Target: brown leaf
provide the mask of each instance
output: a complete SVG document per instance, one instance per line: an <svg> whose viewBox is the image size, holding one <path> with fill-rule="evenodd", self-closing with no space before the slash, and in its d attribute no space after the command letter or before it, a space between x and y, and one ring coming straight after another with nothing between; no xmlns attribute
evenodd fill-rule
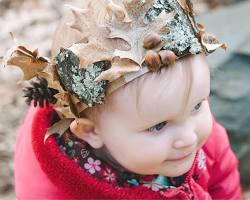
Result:
<svg viewBox="0 0 250 200"><path fill-rule="evenodd" d="M193 7L191 2L189 1L191 0L177 0L179 4L185 12L187 14L191 12L193 12Z"/></svg>
<svg viewBox="0 0 250 200"><path fill-rule="evenodd" d="M106 60L111 60L113 57L113 50L114 52L112 41L106 37L109 35L109 29L98 21L100 17L96 16L96 11L92 7L92 1L86 9L79 9L74 7L70 7L73 13L75 19L74 22L69 24L71 28L75 29L81 32L82 43L73 44L69 49L75 53L79 57L80 61L80 68L87 68L88 65L99 61Z"/></svg>
<svg viewBox="0 0 250 200"><path fill-rule="evenodd" d="M12 65L18 66L23 72L24 76L23 80L29 80L34 77L40 72L44 70L48 64L49 63L48 60L43 57L39 57L38 54L38 50L33 51L33 52L27 49L26 47L22 46L15 46L8 51L6 56L3 61L3 65L5 66Z"/></svg>
<svg viewBox="0 0 250 200"><path fill-rule="evenodd" d="M60 82L56 72L56 65L51 65L47 70L47 71L39 73L39 77L41 77L47 80L48 82L48 86L55 89L59 91L60 92L53 96L57 99L57 101L55 105L54 103L54 107L61 119L66 118L74 118L78 116L80 112L82 112L85 108L89 107L88 106L79 100L76 96L71 94L64 90L64 89Z"/></svg>
<svg viewBox="0 0 250 200"><path fill-rule="evenodd" d="M101 73L95 80L95 81L108 80L111 82L115 80L128 73L138 71L140 70L140 66L136 63L129 59L124 58L122 59L115 57L112 62L112 64L111 68Z"/></svg>
<svg viewBox="0 0 250 200"><path fill-rule="evenodd" d="M56 93L58 94L54 95L55 99L56 97L58 101L57 100L56 106L65 107L69 105L69 101L70 101L69 97L69 93L65 91L66 92Z"/></svg>
<svg viewBox="0 0 250 200"><path fill-rule="evenodd" d="M60 92L62 93L58 93L55 95L54 96L57 100L56 104L54 104L54 107L55 109L58 113L61 119L62 118L75 118L79 116L77 114L75 108L70 97L70 94L67 92Z"/></svg>
<svg viewBox="0 0 250 200"><path fill-rule="evenodd" d="M58 79L53 79L53 75L49 73L45 72L39 72L38 75L40 77L46 79L48 83L48 87L51 88L58 90L60 92L64 92L64 90L61 84Z"/></svg>
<svg viewBox="0 0 250 200"><path fill-rule="evenodd" d="M180 5L184 12L187 16L195 32L198 33L198 31L199 31L195 20L194 17L193 5L191 1L192 0L177 0L179 4Z"/></svg>
<svg viewBox="0 0 250 200"><path fill-rule="evenodd" d="M227 49L227 48L226 44L222 43L220 43L216 37L214 35L210 34L202 34L201 38L201 42L202 44L206 49L208 53L210 53L214 51L219 48L221 48L225 50Z"/></svg>
<svg viewBox="0 0 250 200"><path fill-rule="evenodd" d="M202 35L205 33L205 26L202 24L198 23L196 24L197 30L197 37L199 40L200 42L201 40Z"/></svg>
<svg viewBox="0 0 250 200"><path fill-rule="evenodd" d="M78 8L68 5L65 6L67 7L71 10L74 17L74 21L67 24L73 29L75 29L79 31L79 32L83 32L84 31L83 27L87 25L85 21L82 21L82 18L85 18L87 14L87 9L82 9Z"/></svg>
<svg viewBox="0 0 250 200"><path fill-rule="evenodd" d="M70 97L73 104L77 104L78 103L82 101L74 94L70 94Z"/></svg>
<svg viewBox="0 0 250 200"><path fill-rule="evenodd" d="M131 16L137 18L138 16L143 14L147 12L152 6L154 2L154 0L124 0L124 5L130 17Z"/></svg>
<svg viewBox="0 0 250 200"><path fill-rule="evenodd" d="M79 102L75 104L76 109L79 114L87 108L88 108L88 104L87 106L86 104L82 102Z"/></svg>
<svg viewBox="0 0 250 200"><path fill-rule="evenodd" d="M79 114L89 106L87 105L79 99L76 95L72 94L70 94L70 97L72 102L75 107L78 114Z"/></svg>
<svg viewBox="0 0 250 200"><path fill-rule="evenodd" d="M174 14L172 13L166 14L164 10L153 22L143 26L143 25L138 27L138 23L142 23L144 22L133 21L133 22L130 27L125 28L114 26L109 29L111 29L110 38L120 38L124 40L129 44L130 44L131 48L129 51L125 51L116 49L113 55L121 58L127 58L134 61L135 62L140 66L141 66L144 60L145 55L146 51L143 47L143 43L144 39L147 35L145 35L145 33L152 34L157 34L160 32L167 22L167 20L171 20L174 16Z"/></svg>
<svg viewBox="0 0 250 200"><path fill-rule="evenodd" d="M112 53L111 46L109 49L108 47L104 45L104 42L94 41L93 40L85 44L75 44L71 47L68 49L70 50L79 57L80 61L80 68L87 68L88 65L100 61L107 60L111 60L113 56Z"/></svg>
<svg viewBox="0 0 250 200"><path fill-rule="evenodd" d="M113 0L108 0L109 3L107 5L107 11L111 19L114 17L115 17L117 22L121 24L124 23L124 24L131 23L132 21L129 17L127 12L125 8L124 9L124 5L120 3L119 5L118 2L114 3Z"/></svg>
<svg viewBox="0 0 250 200"><path fill-rule="evenodd" d="M56 111L60 118L60 119L69 118L75 118L78 116L74 115L74 113L72 111L70 106L61 107L59 106L54 106L54 108Z"/></svg>
<svg viewBox="0 0 250 200"><path fill-rule="evenodd" d="M46 141L51 135L58 134L61 136L64 134L67 129L69 129L70 125L73 120L74 119L63 119L53 125L49 128L47 129L44 139L44 145Z"/></svg>
<svg viewBox="0 0 250 200"><path fill-rule="evenodd" d="M205 26L203 24L197 23L197 27L199 32L202 33L206 32L205 31Z"/></svg>

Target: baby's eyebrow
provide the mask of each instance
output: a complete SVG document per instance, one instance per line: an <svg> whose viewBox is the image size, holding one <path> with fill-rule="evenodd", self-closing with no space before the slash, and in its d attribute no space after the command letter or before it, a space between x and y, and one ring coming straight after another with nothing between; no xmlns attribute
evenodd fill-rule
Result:
<svg viewBox="0 0 250 200"><path fill-rule="evenodd" d="M144 130L156 124L163 122L164 120L159 118L158 119L154 118L151 119L146 121L145 118L147 119L154 115L158 113L154 108L153 111L154 109L154 113L152 113L152 110L148 111L150 110L146 107L147 108L140 108L144 111L143 112L144 117L140 118L138 119L140 119L137 129L142 130ZM168 114L170 113L166 113L166 116L165 114L164 119L167 120L171 118L172 118L174 117ZM146 116L148 117L145 117Z"/></svg>
<svg viewBox="0 0 250 200"><path fill-rule="evenodd" d="M142 123L142 127L141 125L140 130L144 130L158 124L168 120L174 119L172 118L174 117L167 114L166 115L164 120L159 119L157 120L152 120L149 122ZM201 97L197 100L196 100L194 105L192 105L192 108L186 110L190 110L190 112L192 111L194 107L202 101L205 100L207 100L206 96L208 95L202 95L202 97Z"/></svg>

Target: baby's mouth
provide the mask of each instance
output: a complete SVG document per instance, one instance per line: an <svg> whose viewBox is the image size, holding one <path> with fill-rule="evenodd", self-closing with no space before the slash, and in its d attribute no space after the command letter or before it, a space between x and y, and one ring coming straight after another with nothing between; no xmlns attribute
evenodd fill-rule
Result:
<svg viewBox="0 0 250 200"><path fill-rule="evenodd" d="M195 152L196 151L190 151L192 152L183 155L179 157L168 159L166 161L170 162L183 161L181 160L185 161L184 160L191 157Z"/></svg>

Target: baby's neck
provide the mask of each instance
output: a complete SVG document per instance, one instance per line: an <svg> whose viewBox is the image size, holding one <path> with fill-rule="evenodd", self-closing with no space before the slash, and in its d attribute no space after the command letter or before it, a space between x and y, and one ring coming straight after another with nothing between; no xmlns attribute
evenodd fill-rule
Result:
<svg viewBox="0 0 250 200"><path fill-rule="evenodd" d="M66 131L62 136L58 136L57 139L59 147L67 156L70 160L74 159L78 163L80 167L94 176L98 179L107 178L114 179L118 186L122 186L127 184L136 185L145 183L145 180L148 181L152 179L153 183L159 184L164 187L172 186L176 187L182 184L185 176L173 178L166 177L154 174L155 175L143 175L137 174L126 169L122 166L113 158L109 152L106 147L99 149L94 149L84 141L77 138L71 131ZM103 177L102 170L103 169L106 173Z"/></svg>
<svg viewBox="0 0 250 200"><path fill-rule="evenodd" d="M90 147L92 152L94 153L97 158L101 159L110 165L115 169L122 173L126 172L130 173L134 173L126 169L115 160L111 155L105 145L104 147L103 147L99 149L94 149Z"/></svg>

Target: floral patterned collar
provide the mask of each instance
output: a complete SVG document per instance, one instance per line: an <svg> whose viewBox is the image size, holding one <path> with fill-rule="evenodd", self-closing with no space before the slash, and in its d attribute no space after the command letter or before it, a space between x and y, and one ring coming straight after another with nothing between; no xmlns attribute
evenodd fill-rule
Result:
<svg viewBox="0 0 250 200"><path fill-rule="evenodd" d="M67 130L61 137L57 136L57 142L61 151L66 155L68 159L72 160L78 164L83 170L87 172L98 180L105 180L109 183L116 187L134 187L138 185L142 185L149 188L154 191L165 191L166 189L179 187L184 181L185 176L175 177L177 178L171 178L163 176L157 175L141 175L125 171L126 172L121 172L113 167L108 163L102 159L97 157L93 152L91 147L88 144L74 136L74 134Z"/></svg>

